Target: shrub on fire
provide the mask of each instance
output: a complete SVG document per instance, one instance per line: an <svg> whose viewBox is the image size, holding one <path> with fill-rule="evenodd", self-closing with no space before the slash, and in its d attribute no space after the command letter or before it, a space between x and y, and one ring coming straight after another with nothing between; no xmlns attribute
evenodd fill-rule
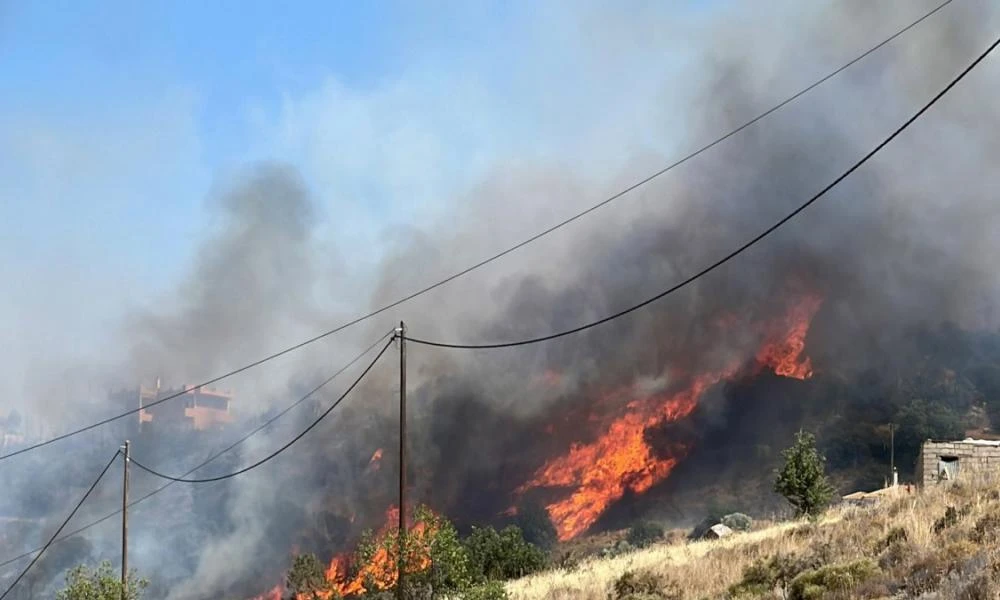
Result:
<svg viewBox="0 0 1000 600"><path fill-rule="evenodd" d="M447 519L435 514L428 507L420 506L414 512L413 525L407 531L405 552L408 587L429 588L436 594L464 590L472 583L467 556L454 527ZM340 571L340 566L332 567L328 577L333 580L335 589L344 596L356 595L393 589L396 585L399 544L398 529L387 526L376 534L371 531L364 533L354 556L352 571L349 578Z"/></svg>

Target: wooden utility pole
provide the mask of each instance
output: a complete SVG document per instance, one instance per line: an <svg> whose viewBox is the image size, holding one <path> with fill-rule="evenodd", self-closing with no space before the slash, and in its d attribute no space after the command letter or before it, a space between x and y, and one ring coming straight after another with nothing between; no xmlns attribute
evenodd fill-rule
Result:
<svg viewBox="0 0 1000 600"><path fill-rule="evenodd" d="M128 529L128 506L129 484L130 441L126 439L123 449L124 464L123 475L122 518L122 560L121 583L121 600L127 600L128 596L128 537L127 533Z"/></svg>
<svg viewBox="0 0 1000 600"><path fill-rule="evenodd" d="M407 445L406 422L406 372L405 325L402 320L397 331L400 354L400 414L399 431L400 435L399 458L399 522L398 527L399 549L397 583L397 600L403 600L405 595L404 588L406 554L406 539L407 535L406 522L407 505L406 500Z"/></svg>

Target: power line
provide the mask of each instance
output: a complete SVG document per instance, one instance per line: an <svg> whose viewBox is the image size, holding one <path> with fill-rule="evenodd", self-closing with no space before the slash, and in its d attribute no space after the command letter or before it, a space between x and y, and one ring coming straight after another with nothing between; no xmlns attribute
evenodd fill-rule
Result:
<svg viewBox="0 0 1000 600"><path fill-rule="evenodd" d="M432 341L406 336L408 341L429 346L460 349L494 349L527 345L546 341L566 336L586 330L619 318L646 306L688 285L736 257L776 230L810 206L859 168L906 129L958 83L977 65L991 53L1000 42L999 38L980 55L942 90L892 133L862 158L819 192L780 220L722 258L680 282L654 296L628 308L593 322L560 332L512 342L481 344L463 344Z"/></svg>
<svg viewBox="0 0 1000 600"><path fill-rule="evenodd" d="M395 335L383 348L369 365L353 383L347 388L343 394L314 421L295 437L270 455L248 466L227 474L208 478L188 479L183 477L175 477L163 474L144 465L132 458L130 459L133 464L143 470L153 475L173 482L196 483L205 483L218 481L231 478L247 472L256 468L276 457L298 441L316 426L337 407L368 373L395 340ZM316 387L313 392L318 391L325 383Z"/></svg>
<svg viewBox="0 0 1000 600"><path fill-rule="evenodd" d="M286 414L310 398L316 391L329 383L355 364L394 331L390 330L328 378L321 384L283 409L278 413L225 448L184 473L181 477L186 477L204 467L230 451L269 426ZM123 510L119 509L97 520L79 528L57 539L53 543L58 543L77 535L120 514ZM173 485L177 481L168 481L167 483L132 501L127 505L130 508L146 500ZM0 563L0 568L30 556L44 549L40 547L23 553Z"/></svg>
<svg viewBox="0 0 1000 600"><path fill-rule="evenodd" d="M436 289L510 254L615 201L692 159L746 129L844 71L933 15L953 1L946 0L941 4L835 70L736 128L678 159L652 174L594 205L539 232L514 245L438 281L370 312L306 340L241 367L198 384L195 388L208 386L253 368L330 336L371 318ZM177 398L185 392L180 392L167 396L145 406L127 411L86 426L1 456L0 461L71 437L136 413L143 409Z"/></svg>
<svg viewBox="0 0 1000 600"><path fill-rule="evenodd" d="M0 596L0 600L4 599L33 567L44 553L54 542L56 538L63 529L70 521L90 495L110 468L120 453L120 451L116 451L111 459L103 469L87 491L48 541L41 549L31 562L27 566L15 579L7 589Z"/></svg>

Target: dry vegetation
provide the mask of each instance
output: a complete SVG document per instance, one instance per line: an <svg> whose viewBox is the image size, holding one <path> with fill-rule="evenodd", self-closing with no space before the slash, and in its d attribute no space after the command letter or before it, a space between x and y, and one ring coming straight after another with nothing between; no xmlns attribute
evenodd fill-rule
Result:
<svg viewBox="0 0 1000 600"><path fill-rule="evenodd" d="M841 506L830 510L816 522L790 522L717 541L663 544L610 559L589 558L570 568L557 569L508 583L511 600L605 599L800 598L965 598L972 600L1000 598L1000 489L997 485L958 483L920 493L887 498L879 506L867 508Z"/></svg>

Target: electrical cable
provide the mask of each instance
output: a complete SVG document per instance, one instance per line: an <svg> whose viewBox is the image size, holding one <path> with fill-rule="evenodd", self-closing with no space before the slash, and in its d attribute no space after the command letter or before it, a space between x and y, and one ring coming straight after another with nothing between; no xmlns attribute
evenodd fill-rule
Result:
<svg viewBox="0 0 1000 600"><path fill-rule="evenodd" d="M990 54L1000 42L1000 37L981 54L943 89L891 134L852 166L804 203L783 218L725 256L682 281L648 299L630 307L598 320L560 332L512 342L481 344L466 344L432 341L405 336L405 339L417 344L444 348L463 349L494 349L527 345L551 340L583 331L619 318L646 306L686 286L714 270L742 253L773 232L813 204L864 164L905 130L959 82L976 66Z"/></svg>
<svg viewBox="0 0 1000 600"><path fill-rule="evenodd" d="M253 368L330 336L434 290L520 249L561 228L613 202L705 152L751 126L829 80L881 48L950 4L954 0L946 0L941 4L835 70L725 134L674 161L656 172L616 193L600 202L537 233L508 248L379 308L301 342L241 367L198 384L194 388L205 387ZM0 456L1 461L68 438L123 418L145 409L181 396L185 391L167 396L145 406L127 411L55 437Z"/></svg>
<svg viewBox="0 0 1000 600"><path fill-rule="evenodd" d="M59 534L71 520L96 487L115 461L121 452L117 450L112 458L103 469L87 491L48 541L41 549L31 562L27 566L15 579L7 589L0 596L0 600L4 599L33 567L48 548L52 545Z"/></svg>
<svg viewBox="0 0 1000 600"><path fill-rule="evenodd" d="M276 457L298 441L316 426L337 407L362 380L375 365L396 338L394 335L364 371L345 391L342 395L315 420L301 432L277 450L264 458L248 466L227 474L213 477L194 479L189 479L182 477L175 477L163 474L144 465L130 457L130 462L141 469L157 477L175 482L192 483L205 483L218 481L231 478L247 472L256 468ZM313 389L313 393L323 387L325 383Z"/></svg>
<svg viewBox="0 0 1000 600"><path fill-rule="evenodd" d="M394 331L390 330L333 374L321 384L291 404L287 406L274 416L244 435L222 450L216 453L184 473L181 477L186 477L211 463L269 426L286 414L310 398L319 389L329 383L359 361ZM121 508L99 519L77 529L57 539L53 543L59 543L121 514ZM126 506L130 508L146 500L173 485L177 481L168 481L167 483L132 501ZM28 557L44 549L40 547L0 562L0 568Z"/></svg>

